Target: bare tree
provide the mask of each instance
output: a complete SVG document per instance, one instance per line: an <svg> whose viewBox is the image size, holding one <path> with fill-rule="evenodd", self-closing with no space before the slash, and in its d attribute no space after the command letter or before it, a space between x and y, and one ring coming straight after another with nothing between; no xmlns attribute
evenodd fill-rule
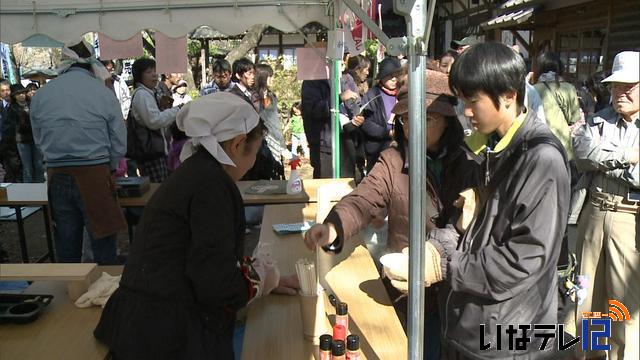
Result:
<svg viewBox="0 0 640 360"><path fill-rule="evenodd" d="M23 47L19 44L15 44L11 46L10 58L13 64L14 75L16 79L20 79L21 70L24 66L26 68L30 67L30 60L33 58L30 56L28 48Z"/></svg>
<svg viewBox="0 0 640 360"><path fill-rule="evenodd" d="M256 47L259 43L261 39L263 33L268 27L268 25L262 24L258 24L250 27L242 39L239 45L233 49L227 54L226 59L231 64L235 61L243 57L250 51Z"/></svg>
<svg viewBox="0 0 640 360"><path fill-rule="evenodd" d="M11 46L10 57L12 62L15 78L19 79L24 70L55 68L60 64L61 58L61 53L60 49L54 48L46 48L24 47L20 44L15 44Z"/></svg>

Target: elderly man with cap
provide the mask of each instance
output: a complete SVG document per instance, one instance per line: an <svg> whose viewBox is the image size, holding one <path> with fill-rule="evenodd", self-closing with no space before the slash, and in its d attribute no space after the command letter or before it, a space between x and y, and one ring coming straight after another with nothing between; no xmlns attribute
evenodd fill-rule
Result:
<svg viewBox="0 0 640 360"><path fill-rule="evenodd" d="M364 134L364 140L366 159L367 161L366 166L368 173L372 169L377 160L380 153L388 147L391 141L392 129L392 110L396 102L399 87L398 82L398 77L402 71L401 64L398 58L388 57L378 64L379 68L377 77L378 83L373 87L363 96L362 101L363 107L361 111L364 119L361 129Z"/></svg>
<svg viewBox="0 0 640 360"><path fill-rule="evenodd" d="M126 151L126 131L119 102L113 92L105 86L105 80L111 75L94 56L92 46L83 41L69 48L63 48L63 53L68 59L59 70L60 76L50 82L36 93L32 100L30 113L34 141L43 154L47 166L48 180L48 198L51 206L57 257L62 262L80 262L81 258L84 227L88 230L95 261L101 264L115 264L117 254L116 235L118 231L126 229L126 223L117 200L114 180L112 174Z"/></svg>
<svg viewBox="0 0 640 360"><path fill-rule="evenodd" d="M588 194L583 204L577 200L572 209L572 216L578 216L578 239L577 250L579 265L580 284L587 296L579 297L576 315L578 332L583 329L584 312L600 312L605 315L610 312L611 300L617 301L626 307L628 314L622 309L623 318L611 322L611 335L608 346L607 356L611 359L640 359L639 343L640 271L639 211L640 191L639 141L640 113L640 52L625 51L616 55L611 75L602 81L611 85L612 102L610 106L594 114L578 131L573 141L575 159L579 169L586 172L581 181ZM600 352L580 352L579 356L588 358L605 355ZM582 334L584 341L589 341L589 334Z"/></svg>
<svg viewBox="0 0 640 360"><path fill-rule="evenodd" d="M166 179L148 202L118 288L108 301L94 335L109 347L115 359L234 359L232 343L236 313L254 298L274 292L295 296L298 285L296 276L280 276L277 269L269 259L243 257L244 248L245 220L241 195L235 183L252 167L266 129L252 105L235 95L223 91L197 99L185 105L178 115L177 126L191 138L181 152L182 165Z"/></svg>

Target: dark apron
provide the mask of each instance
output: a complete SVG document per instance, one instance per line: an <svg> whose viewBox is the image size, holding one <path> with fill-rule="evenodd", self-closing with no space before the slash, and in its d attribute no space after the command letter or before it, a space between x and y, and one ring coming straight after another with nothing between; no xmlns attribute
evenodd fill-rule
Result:
<svg viewBox="0 0 640 360"><path fill-rule="evenodd" d="M50 185L53 178L56 174L67 174L73 176L80 193L87 216L89 220L88 229L91 233L94 239L99 239L118 233L116 232L127 230L127 224L119 204L116 191L115 180L111 175L109 166L106 163L101 165L70 167L48 168L47 172ZM48 194L51 189L48 185ZM51 204L52 209L56 204Z"/></svg>

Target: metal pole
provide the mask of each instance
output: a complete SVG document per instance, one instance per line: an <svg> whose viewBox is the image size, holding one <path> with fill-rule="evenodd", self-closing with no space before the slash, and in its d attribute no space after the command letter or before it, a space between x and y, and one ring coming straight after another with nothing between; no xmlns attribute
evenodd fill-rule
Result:
<svg viewBox="0 0 640 360"><path fill-rule="evenodd" d="M341 59L334 59L329 63L331 64L330 73L330 80L331 94L330 103L332 138L332 158L333 178L340 178L340 132L339 103L341 67ZM340 8L339 1L335 1L333 9L333 30L338 29L338 19L340 14L338 14Z"/></svg>
<svg viewBox="0 0 640 360"><path fill-rule="evenodd" d="M426 152L426 135L425 80L426 58L424 54L423 42L427 20L427 13L426 0L416 0L411 11L411 15L406 17L407 23L408 54L409 66L409 151L410 199L409 214L410 218L409 225L409 298L408 309L409 317L408 321L409 327L409 359L416 360L422 360L424 351L424 258L424 240L426 233L426 179L427 175Z"/></svg>

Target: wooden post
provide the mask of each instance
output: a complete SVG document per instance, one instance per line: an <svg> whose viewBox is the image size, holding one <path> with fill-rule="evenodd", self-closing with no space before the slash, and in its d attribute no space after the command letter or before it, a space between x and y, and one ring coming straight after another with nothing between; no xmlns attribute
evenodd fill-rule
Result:
<svg viewBox="0 0 640 360"><path fill-rule="evenodd" d="M524 45L524 46L530 54L532 53L532 49L531 44L524 39L518 32L517 30L511 30L511 32L518 41Z"/></svg>
<svg viewBox="0 0 640 360"><path fill-rule="evenodd" d="M611 32L611 24L613 8L613 0L609 0L608 3L607 17L607 21L605 39L603 46L601 55L604 60L603 66L603 70L609 68L610 64L609 59L613 59L613 57L608 56Z"/></svg>
<svg viewBox="0 0 640 360"><path fill-rule="evenodd" d="M207 83L206 70L206 53L205 46L206 48L206 43L205 39L200 39L201 45L201 56L200 60L201 68L201 88Z"/></svg>
<svg viewBox="0 0 640 360"><path fill-rule="evenodd" d="M205 53L204 51L205 57L205 61L204 66L205 64L205 69L209 69L209 65L210 65L209 61L210 53L209 45L210 43L210 39L208 38L207 37L204 41L204 47ZM206 79L206 74L205 77Z"/></svg>

